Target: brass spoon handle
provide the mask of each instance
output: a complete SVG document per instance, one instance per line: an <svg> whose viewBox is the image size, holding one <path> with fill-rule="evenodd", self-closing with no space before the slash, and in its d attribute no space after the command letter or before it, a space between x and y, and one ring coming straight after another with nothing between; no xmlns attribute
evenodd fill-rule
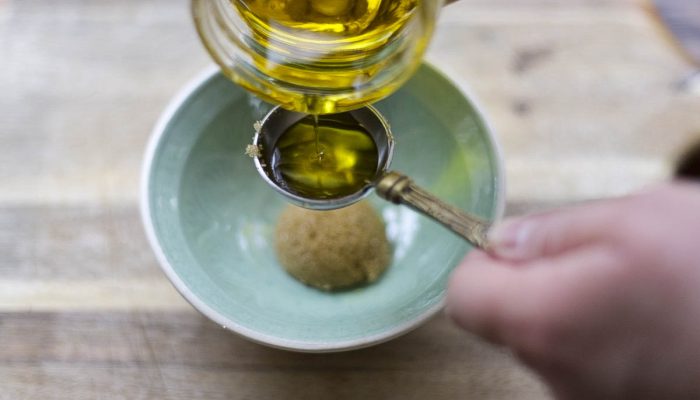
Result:
<svg viewBox="0 0 700 400"><path fill-rule="evenodd" d="M379 196L396 204L404 204L439 222L446 227L462 237L476 247L486 249L488 245L487 234L490 223L476 216L472 215L446 203L417 185L408 177L400 173L391 171L383 175L376 183L375 190Z"/></svg>

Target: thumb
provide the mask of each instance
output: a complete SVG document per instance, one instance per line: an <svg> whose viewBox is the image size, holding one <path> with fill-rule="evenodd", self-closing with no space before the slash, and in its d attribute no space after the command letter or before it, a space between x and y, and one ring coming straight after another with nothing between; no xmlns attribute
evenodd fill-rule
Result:
<svg viewBox="0 0 700 400"><path fill-rule="evenodd" d="M609 231L622 214L626 207L625 200L611 200L574 208L506 220L493 227L489 232L489 253L498 258L513 261L529 261L537 258L553 256L574 248L597 241L609 235Z"/></svg>

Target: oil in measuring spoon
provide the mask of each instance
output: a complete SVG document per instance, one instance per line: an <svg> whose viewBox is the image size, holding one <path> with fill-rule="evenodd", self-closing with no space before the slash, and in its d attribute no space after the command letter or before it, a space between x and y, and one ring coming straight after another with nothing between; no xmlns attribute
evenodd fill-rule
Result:
<svg viewBox="0 0 700 400"><path fill-rule="evenodd" d="M314 116L309 115L292 125L281 135L276 144L271 159L273 178L279 185L293 193L309 198L320 199L333 199L356 193L373 180L376 174L378 159L377 147L372 137L362 125L349 113Z"/></svg>

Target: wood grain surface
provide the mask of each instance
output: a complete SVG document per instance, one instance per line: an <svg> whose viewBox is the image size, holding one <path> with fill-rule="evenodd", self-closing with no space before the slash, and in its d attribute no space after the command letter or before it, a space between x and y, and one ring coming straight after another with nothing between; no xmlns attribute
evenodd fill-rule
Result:
<svg viewBox="0 0 700 400"><path fill-rule="evenodd" d="M0 0L0 399L385 399L549 399L544 386L508 353L461 332L441 315L401 338L372 348L340 354L308 355L268 349L235 336L196 313L175 292L160 271L146 243L138 215L138 179L141 159L151 126L176 90L209 63L190 22L187 0ZM700 137L700 96L685 83L694 68L668 43L641 4L631 0L461 0L444 10L428 57L452 72L472 90L496 130L504 151L508 183L508 213L516 214L624 194L670 177L677 155Z"/></svg>

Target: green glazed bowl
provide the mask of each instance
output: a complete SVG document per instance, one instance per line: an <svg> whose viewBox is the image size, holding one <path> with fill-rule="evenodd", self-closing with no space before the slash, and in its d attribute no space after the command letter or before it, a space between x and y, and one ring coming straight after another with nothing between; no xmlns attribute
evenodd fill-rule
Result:
<svg viewBox="0 0 700 400"><path fill-rule="evenodd" d="M253 124L272 108L226 79L213 67L187 86L165 111L152 135L143 165L141 208L143 221L151 245L165 273L179 292L198 310L220 325L262 344L295 351L322 352L348 350L382 342L413 329L441 309L450 272L472 247L447 229L405 207L393 205L373 195L369 198L383 217L393 249L393 264L377 282L357 289L330 294L305 286L290 276L277 264L272 244L275 221L287 202L259 177L251 158L243 154L254 133ZM465 210L490 219L500 218L503 208L503 177L499 152L492 135L462 89L430 65L424 65L402 89L374 106L389 120L396 142L392 169L401 171L441 198Z"/></svg>

